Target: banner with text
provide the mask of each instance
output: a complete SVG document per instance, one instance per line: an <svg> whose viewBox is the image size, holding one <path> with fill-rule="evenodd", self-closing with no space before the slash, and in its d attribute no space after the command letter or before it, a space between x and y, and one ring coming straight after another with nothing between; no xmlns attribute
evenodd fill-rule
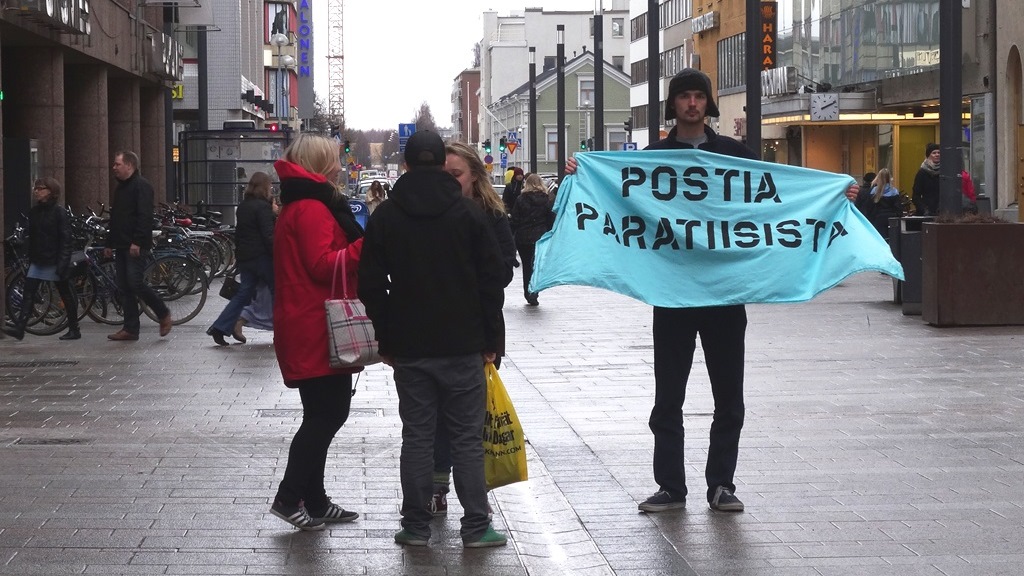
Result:
<svg viewBox="0 0 1024 576"><path fill-rule="evenodd" d="M564 179L557 194L555 225L537 244L531 291L571 284L604 288L659 307L688 307L751 303L807 301L855 272L878 271L903 280L903 271L883 239L843 193L854 181L850 176L738 158L696 150L633 152L600 152L576 154L577 173Z"/></svg>

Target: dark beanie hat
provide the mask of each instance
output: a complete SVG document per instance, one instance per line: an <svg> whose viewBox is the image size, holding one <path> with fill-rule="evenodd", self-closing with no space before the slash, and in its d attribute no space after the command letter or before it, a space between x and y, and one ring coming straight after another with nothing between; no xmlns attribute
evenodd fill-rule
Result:
<svg viewBox="0 0 1024 576"><path fill-rule="evenodd" d="M665 119L670 120L675 118L674 100L677 95L688 90L698 90L704 92L707 97L706 117L719 117L720 113L714 100L709 76L701 71L693 68L685 68L675 75L670 81L668 94L666 102Z"/></svg>
<svg viewBox="0 0 1024 576"><path fill-rule="evenodd" d="M926 158L928 155L929 157L932 152L940 149L939 145L935 143L928 143L926 147Z"/></svg>
<svg viewBox="0 0 1024 576"><path fill-rule="evenodd" d="M407 141L404 154L406 164L410 167L433 166L440 166L445 164L446 158L446 150L444 142L437 133L427 130L421 130L414 133Z"/></svg>

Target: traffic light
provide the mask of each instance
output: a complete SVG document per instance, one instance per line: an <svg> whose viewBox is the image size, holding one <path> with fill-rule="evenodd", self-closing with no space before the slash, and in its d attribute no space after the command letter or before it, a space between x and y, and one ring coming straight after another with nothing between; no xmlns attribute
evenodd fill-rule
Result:
<svg viewBox="0 0 1024 576"><path fill-rule="evenodd" d="M580 143L580 150L585 151L587 150L587 141L585 140L581 140Z"/></svg>
<svg viewBox="0 0 1024 576"><path fill-rule="evenodd" d="M490 154L492 150L491 141L492 140L488 139L483 142L483 147L486 154Z"/></svg>
<svg viewBox="0 0 1024 576"><path fill-rule="evenodd" d="M275 132L279 130L279 125L276 123L268 123L266 126L268 130L275 131Z"/></svg>
<svg viewBox="0 0 1024 576"><path fill-rule="evenodd" d="M338 137L340 134L340 125L334 124L333 123L330 127L330 131L331 137Z"/></svg>
<svg viewBox="0 0 1024 576"><path fill-rule="evenodd" d="M627 134L627 141L631 141L632 132L633 128L632 121L631 117L624 120L624 127Z"/></svg>
<svg viewBox="0 0 1024 576"><path fill-rule="evenodd" d="M507 144L507 141L505 137L501 137L499 141L499 151L501 152L505 152Z"/></svg>
<svg viewBox="0 0 1024 576"><path fill-rule="evenodd" d="M351 150L350 141L345 139L344 144L344 153L349 154Z"/></svg>

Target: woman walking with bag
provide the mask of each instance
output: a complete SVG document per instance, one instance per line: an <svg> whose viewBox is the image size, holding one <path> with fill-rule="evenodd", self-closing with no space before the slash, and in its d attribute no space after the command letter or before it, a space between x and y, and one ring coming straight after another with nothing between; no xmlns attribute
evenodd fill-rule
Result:
<svg viewBox="0 0 1024 576"><path fill-rule="evenodd" d="M248 182L243 201L236 211L236 251L237 267L241 275L241 281L237 291L207 332L220 347L229 345L224 338L229 334L243 344L246 340L237 323L244 308L252 301L260 282L266 284L272 295L274 290L273 244L274 227L276 218L271 198L272 181L269 175L263 172L255 172Z"/></svg>
<svg viewBox="0 0 1024 576"><path fill-rule="evenodd" d="M324 481L327 454L334 436L348 418L352 393L352 374L363 368L334 369L330 367L324 301L340 294L331 295L332 282L342 286L342 279L336 277L336 260L342 259L346 273L347 297L355 299L363 232L357 223L346 198L339 190L337 180L342 169L337 142L321 136L300 134L274 166L280 178L282 208L276 225L273 257L275 267L274 346L286 387L298 389L303 409L302 422L291 443L287 466L271 509L273 514L302 530L323 530L326 522L351 522L360 516L333 503L326 493Z"/></svg>

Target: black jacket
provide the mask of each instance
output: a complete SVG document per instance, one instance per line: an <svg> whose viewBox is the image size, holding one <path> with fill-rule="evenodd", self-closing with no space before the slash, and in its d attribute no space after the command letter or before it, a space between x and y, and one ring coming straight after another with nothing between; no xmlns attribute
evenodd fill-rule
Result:
<svg viewBox="0 0 1024 576"><path fill-rule="evenodd" d="M511 213L511 224L516 244L535 244L542 235L550 229L554 221L554 214L552 210L552 199L543 191L530 191L520 195Z"/></svg>
<svg viewBox="0 0 1024 576"><path fill-rule="evenodd" d="M64 277L68 269L72 247L72 234L70 220L64 208L52 202L36 203L29 212L28 244L28 255L31 263L43 265L57 265L58 276Z"/></svg>
<svg viewBox="0 0 1024 576"><path fill-rule="evenodd" d="M934 174L921 167L915 175L912 191L912 200L915 207L915 214L919 216L928 215L936 215L939 213L940 197L940 178L939 174Z"/></svg>
<svg viewBox="0 0 1024 576"><path fill-rule="evenodd" d="M502 199L505 206L506 212L510 213L522 191L523 185L523 180L518 180L514 177L503 190Z"/></svg>
<svg viewBox="0 0 1024 576"><path fill-rule="evenodd" d="M276 218L270 201L254 196L248 196L238 207L236 213L235 241L236 245L236 259L240 262L250 261L263 257L272 258L273 252L273 235Z"/></svg>
<svg viewBox="0 0 1024 576"><path fill-rule="evenodd" d="M698 149L725 155L756 160L761 160L752 150L742 143L731 138L721 136L709 127L705 124L704 131L708 141L701 144ZM647 146L644 150L685 149L693 149L691 145L677 141L677 127L673 127L666 138L657 141Z"/></svg>
<svg viewBox="0 0 1024 576"><path fill-rule="evenodd" d="M153 228L154 190L150 183L136 171L127 179L118 183L110 211L109 228L105 243L106 247L123 249L135 244L146 251L153 246L152 232Z"/></svg>
<svg viewBox="0 0 1024 576"><path fill-rule="evenodd" d="M358 295L373 323L381 354L416 358L453 356L496 351L503 298L504 265L491 222L475 202L462 196L459 183L447 173L426 169L407 172L397 181L388 198L370 215L362 248L359 272Z"/></svg>

